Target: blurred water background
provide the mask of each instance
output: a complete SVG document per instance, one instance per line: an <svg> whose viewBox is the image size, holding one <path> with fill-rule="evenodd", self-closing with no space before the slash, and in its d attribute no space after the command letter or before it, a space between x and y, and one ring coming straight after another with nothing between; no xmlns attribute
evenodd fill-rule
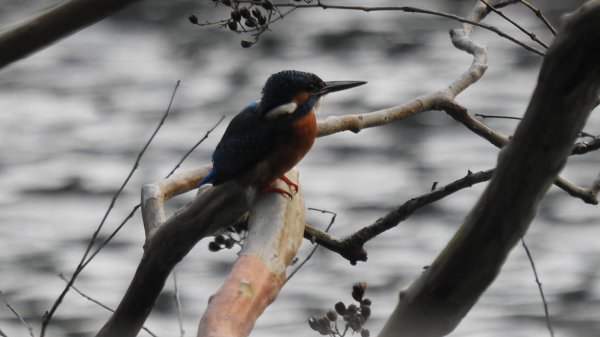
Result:
<svg viewBox="0 0 600 337"><path fill-rule="evenodd" d="M370 13L313 9L298 11L278 23L252 49L239 48L240 37L219 28L191 26L186 17L193 13L202 21L228 17L228 11L208 1L146 1L140 2L111 18L86 29L0 71L0 288L38 335L40 319L65 286L58 273L71 274L114 194L131 168L137 154L163 114L176 81L181 81L170 115L114 209L100 238L104 239L137 203L141 184L162 179L177 161L222 116L228 117L183 165L181 171L206 164L229 119L247 103L257 98L267 76L282 69L297 69L316 73L326 80L366 80L369 85L326 97L320 116L365 112L400 104L418 95L441 89L467 68L472 58L452 47L447 31L459 24L436 17L395 12ZM341 237L375 221L396 205L428 191L434 181L444 185L471 172L493 168L498 150L440 112L431 111L384 127L320 138L299 167L307 206L338 213L332 233ZM396 303L398 290L409 285L444 246L484 188L480 184L431 205L368 244L369 262L352 266L337 255L320 249L258 321L252 336L315 336L306 323L308 316L323 313L339 300L349 302L353 282L368 281L373 314L366 327L378 333ZM598 209L573 198L553 186L526 237L542 280L556 336L600 336L600 231ZM524 249L516 247L496 281L451 336L548 336L541 301ZM458 97L472 113L519 116L525 111L542 59L491 33L477 29L475 39L489 46L489 68L483 79ZM76 287L111 307L117 307L141 256L144 236L139 212L78 278ZM209 253L204 239L177 268L186 337L193 334L210 295L218 288L236 252ZM110 316L107 311L71 291L57 312L49 331L50 336L92 336ZM160 336L179 336L171 279L145 326ZM0 26L5 28L58 1L31 0L4 0L0 5ZM597 153L571 158L563 174L580 185L590 185L598 172L600 161ZM466 16L476 1L381 1L367 5L411 5ZM513 6L503 11L548 42L552 38L543 25L523 6ZM0 307L0 329L10 337L29 334L7 308ZM584 1L535 1L556 25L560 14ZM516 121L492 119L485 122L507 134L514 129ZM325 228L329 215L307 210L308 221ZM585 130L600 135L600 116L596 111ZM491 14L485 21L517 34L506 22ZM193 196L188 194L171 202L171 210L181 206ZM304 242L298 257L304 258L312 246ZM357 0L342 3L366 4Z"/></svg>

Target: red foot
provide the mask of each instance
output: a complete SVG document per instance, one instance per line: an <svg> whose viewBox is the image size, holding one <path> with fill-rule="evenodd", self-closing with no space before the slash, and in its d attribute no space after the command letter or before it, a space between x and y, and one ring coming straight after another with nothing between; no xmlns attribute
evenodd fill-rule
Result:
<svg viewBox="0 0 600 337"><path fill-rule="evenodd" d="M284 175L283 175L278 178L279 179L285 182L288 186L292 187L295 191L296 192L298 192L299 188L299 185L296 183L292 181L287 177Z"/></svg>
<svg viewBox="0 0 600 337"><path fill-rule="evenodd" d="M278 187L275 187L274 185L270 185L259 191L262 192L275 192L286 196L292 199L292 194L288 191Z"/></svg>

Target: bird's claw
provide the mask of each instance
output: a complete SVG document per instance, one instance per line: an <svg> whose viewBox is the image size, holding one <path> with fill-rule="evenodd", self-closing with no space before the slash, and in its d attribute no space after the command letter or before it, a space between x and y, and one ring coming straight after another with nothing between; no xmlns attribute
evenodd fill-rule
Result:
<svg viewBox="0 0 600 337"><path fill-rule="evenodd" d="M283 175L278 178L284 182L288 185L289 189L285 189L280 187L278 187L276 183L269 185L262 189L261 192L275 192L286 196L290 198L290 199L294 198L292 193L297 193L299 189L299 185L291 180L287 177Z"/></svg>
<svg viewBox="0 0 600 337"><path fill-rule="evenodd" d="M299 185L288 178L287 176L283 175L278 178L283 181L289 186L294 189L296 193L297 193L299 189Z"/></svg>
<svg viewBox="0 0 600 337"><path fill-rule="evenodd" d="M280 188L273 185L270 185L261 190L261 192L275 192L290 198L291 200L293 197L293 196L291 192L285 189Z"/></svg>

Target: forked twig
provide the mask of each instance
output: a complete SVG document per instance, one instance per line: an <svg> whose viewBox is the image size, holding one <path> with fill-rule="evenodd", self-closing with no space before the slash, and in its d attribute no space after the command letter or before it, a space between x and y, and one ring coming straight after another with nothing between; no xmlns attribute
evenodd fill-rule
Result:
<svg viewBox="0 0 600 337"><path fill-rule="evenodd" d="M166 175L165 179L171 177L174 173L194 150L208 138L211 133L218 127L225 118L225 116L222 116L205 134L202 138L193 145L184 155L180 160L168 174Z"/></svg>
<svg viewBox="0 0 600 337"><path fill-rule="evenodd" d="M525 0L519 0L521 3L527 7L536 14L536 15L546 26L550 31L552 34L556 36L557 32L555 28L552 26L548 20L543 14L540 9L534 6L527 1Z"/></svg>
<svg viewBox="0 0 600 337"><path fill-rule="evenodd" d="M288 276L286 280L287 283L312 257L320 245L317 243L311 250L311 251L305 258ZM324 213L331 214L332 216L329 223L324 232L328 233L335 221L337 216L337 213L325 210L313 208L308 208L308 210L312 210L317 211Z"/></svg>
<svg viewBox="0 0 600 337"><path fill-rule="evenodd" d="M117 199L120 195L138 167L142 157L158 132L164 123L168 115L176 92L181 82L178 80L173 90L168 106L159 123L152 134L138 154L133 166L126 178L123 182L120 187L111 200L110 204L101 221L91 238L84 254L66 286L53 305L50 311L46 312L42 320L41 337L44 337L46 329L54 314L58 307L62 302L67 293L77 277L90 260L86 260L98 236L115 204ZM95 255L98 251L93 254Z"/></svg>
<svg viewBox="0 0 600 337"><path fill-rule="evenodd" d="M522 32L527 35L534 41L546 49L548 49L548 45L537 38L537 37L534 33L527 30L519 24L507 16L501 11L496 8L485 0L479 0L483 3L492 11L520 30Z"/></svg>
<svg viewBox="0 0 600 337"><path fill-rule="evenodd" d="M352 10L368 12L387 11L400 11L408 13L413 13L431 15L446 18L473 25L490 31L528 50L541 56L544 56L544 52L528 45L520 41L516 38L494 26L480 22L467 19L454 14L408 6L387 6L377 7L359 6L337 5L326 5L322 3L312 4L280 3L273 5L276 7L311 8L346 10Z"/></svg>

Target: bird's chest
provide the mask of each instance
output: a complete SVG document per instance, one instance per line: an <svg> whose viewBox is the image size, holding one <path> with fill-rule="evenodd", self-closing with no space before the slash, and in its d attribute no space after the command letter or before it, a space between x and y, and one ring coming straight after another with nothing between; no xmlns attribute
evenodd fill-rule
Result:
<svg viewBox="0 0 600 337"><path fill-rule="evenodd" d="M296 165L306 154L310 149L315 141L317 129L316 118L315 114L311 112L297 119L292 122L289 128L284 128L281 132L274 156L272 158L272 164L276 166L281 166L284 173Z"/></svg>
<svg viewBox="0 0 600 337"><path fill-rule="evenodd" d="M292 125L292 137L290 146L296 149L296 151L302 153L302 157L309 151L313 144L316 137L317 127L315 114L311 112L300 118L294 121Z"/></svg>

